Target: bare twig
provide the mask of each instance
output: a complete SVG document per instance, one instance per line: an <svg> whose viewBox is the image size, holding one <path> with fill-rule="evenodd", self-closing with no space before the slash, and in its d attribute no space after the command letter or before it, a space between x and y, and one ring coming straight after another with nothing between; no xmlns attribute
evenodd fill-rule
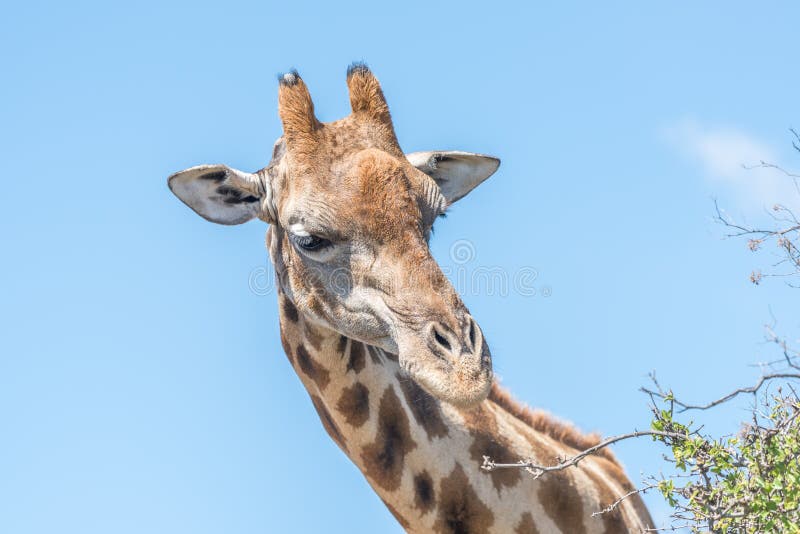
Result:
<svg viewBox="0 0 800 534"><path fill-rule="evenodd" d="M643 494L650 490L658 487L658 483L654 484L649 484L640 488L636 488L628 492L621 496L601 510L592 513L593 517L612 512L614 510L624 501L633 496L639 494Z"/></svg>
<svg viewBox="0 0 800 534"><path fill-rule="evenodd" d="M741 394L747 393L752 394L757 393L764 384L772 380L779 379L800 379L800 373L769 373L761 376L754 386L739 388L717 399L707 403L697 405L685 403L676 399L669 393L663 392L659 387L657 391L642 387L640 391L662 399L670 399L678 408L680 413L690 410L706 410L712 408L728 401L736 397Z"/></svg>
<svg viewBox="0 0 800 534"><path fill-rule="evenodd" d="M484 455L483 460L482 469L489 471L500 469L521 468L526 470L533 474L535 478L539 478L546 473L563 470L577 465L583 459L614 443L625 440L647 436L654 436L674 439L677 440L685 440L689 438L689 434L651 430L637 431L608 438L585 450L569 458L565 459L554 465L548 466L538 464L532 461L528 461L522 460L516 463L499 463L492 461L490 457Z"/></svg>
<svg viewBox="0 0 800 534"><path fill-rule="evenodd" d="M751 282L758 285L765 276L785 278L789 277L794 278L800 277L800 220L790 208L782 204L775 204L770 215L776 224L774 228L758 228L736 223L722 212L715 200L716 220L727 228L729 232L726 237L748 237L747 247L752 251L758 251L767 241L774 241L780 252L778 261L772 265L774 272L763 273L759 270L753 270L750 276ZM746 169L753 169L762 168L778 171L791 180L798 195L800 196L800 175L789 171L779 165L761 160L757 165L742 165ZM789 129L795 138L792 142L794 148L800 152L800 137L795 129ZM786 281L787 285L796 288L800 286L790 281ZM775 268L789 266L788 270L775 270Z"/></svg>
<svg viewBox="0 0 800 534"><path fill-rule="evenodd" d="M800 178L800 175L790 172L786 170L782 167L778 165L761 160L760 160L758 164L752 165L742 165L743 169L750 170L760 168L774 169L779 171L785 175L792 178Z"/></svg>

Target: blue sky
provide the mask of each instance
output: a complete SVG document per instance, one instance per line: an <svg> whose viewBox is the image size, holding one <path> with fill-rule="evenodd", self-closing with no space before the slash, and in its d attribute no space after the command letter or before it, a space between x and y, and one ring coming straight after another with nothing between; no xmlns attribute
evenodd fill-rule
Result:
<svg viewBox="0 0 800 534"><path fill-rule="evenodd" d="M765 206L799 201L775 174L740 169L761 159L798 168L787 129L797 125L797 3L690 2L633 6L615 2L553 5L436 3L302 5L298 3L137 3L120 7L91 2L45 3L5 4L1 40L0 143L5 167L0 355L0 532L16 533L400 532L360 474L328 439L279 346L275 294L252 289L267 262L260 222L232 228L211 225L190 212L165 188L167 175L194 164L223 162L248 171L265 166L279 129L275 74L296 66L309 84L322 121L347 114L345 68L353 60L366 60L379 76L390 104L401 144L406 151L451 148L495 154L504 160L499 172L439 222L431 248L450 272L496 266L510 273L535 268L534 296L466 290L463 297L490 341L497 373L518 398L606 435L648 425L647 401L637 390L650 370L690 400L705 400L758 376L750 364L776 356L763 342L763 325L777 318L779 331L797 336L796 296L777 281L754 287L747 281L751 269L768 267L770 256L755 256L711 221L714 197L735 220L763 221ZM645 441L616 447L633 478L660 469L660 451ZM745 404L710 417L709 428L732 433ZM450 248L467 239L475 255L466 265L453 261ZM656 496L648 500L657 518L665 508Z"/></svg>

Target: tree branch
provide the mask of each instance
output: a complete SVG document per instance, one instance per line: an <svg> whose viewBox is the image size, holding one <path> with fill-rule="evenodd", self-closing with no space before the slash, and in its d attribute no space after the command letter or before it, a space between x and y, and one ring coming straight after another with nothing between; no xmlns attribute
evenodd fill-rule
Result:
<svg viewBox="0 0 800 534"><path fill-rule="evenodd" d="M537 479L546 473L563 470L575 466L586 457L614 443L624 440L646 436L652 436L668 438L679 440L687 440L691 435L682 433L653 430L647 430L645 431L637 431L608 438L589 448L569 458L562 460L558 464L550 466L540 465L532 461L526 461L522 460L516 463L497 463L493 461L487 456L483 457L482 469L489 471L497 469L522 468L532 473Z"/></svg>
<svg viewBox="0 0 800 534"><path fill-rule="evenodd" d="M639 390L645 393L663 399L669 399L679 408L678 412L681 413L690 410L707 410L730 400L743 393L756 394L765 383L775 379L800 379L800 373L790 373L773 373L762 375L755 385L748 387L739 388L717 399L705 404L696 405L685 403L674 398L671 393L665 393L660 388L656 391L643 387Z"/></svg>
<svg viewBox="0 0 800 534"><path fill-rule="evenodd" d="M658 487L658 484L649 484L640 488L636 488L624 494L601 510L592 513L592 517L596 517L605 513L609 513L616 509L622 502L634 495L645 493L650 490Z"/></svg>

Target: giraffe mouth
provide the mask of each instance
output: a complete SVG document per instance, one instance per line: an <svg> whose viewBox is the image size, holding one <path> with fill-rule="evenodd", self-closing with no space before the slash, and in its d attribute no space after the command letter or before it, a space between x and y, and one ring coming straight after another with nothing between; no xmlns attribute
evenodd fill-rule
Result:
<svg viewBox="0 0 800 534"><path fill-rule="evenodd" d="M430 394L441 401L460 407L468 407L483 401L489 393L493 377L491 356L484 342L481 352L477 354L463 354L459 359L445 358L442 354L419 347L415 350L409 347L400 347L398 359L401 367L407 374Z"/></svg>

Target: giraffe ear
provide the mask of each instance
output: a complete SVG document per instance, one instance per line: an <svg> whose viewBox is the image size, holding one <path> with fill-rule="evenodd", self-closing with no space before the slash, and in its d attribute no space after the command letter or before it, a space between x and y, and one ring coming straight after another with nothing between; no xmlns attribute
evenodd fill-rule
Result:
<svg viewBox="0 0 800 534"><path fill-rule="evenodd" d="M491 156L459 151L427 151L407 154L406 157L416 168L432 177L439 186L449 205L453 203L466 195L473 189L493 174L499 166L501 160Z"/></svg>
<svg viewBox="0 0 800 534"><path fill-rule="evenodd" d="M222 165L200 165L175 173L168 178L168 187L178 198L202 217L212 222L228 225L240 224L257 217L271 223L269 206L272 202L270 185L258 175L244 172Z"/></svg>

